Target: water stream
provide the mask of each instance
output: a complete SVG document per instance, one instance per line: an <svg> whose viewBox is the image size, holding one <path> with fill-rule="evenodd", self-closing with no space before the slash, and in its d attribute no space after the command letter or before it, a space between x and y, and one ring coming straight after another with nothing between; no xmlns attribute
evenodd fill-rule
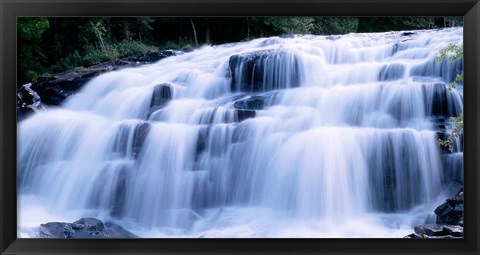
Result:
<svg viewBox="0 0 480 255"><path fill-rule="evenodd" d="M302 36L262 38L246 42L204 47L145 66L106 73L92 80L61 106L36 113L18 124L19 235L34 238L36 226L47 221L73 221L86 216L115 221L141 237L402 237L412 232L413 226L425 223L436 206L443 202L443 190L453 180L463 181L463 155L460 142L452 153L440 148L436 140L452 128L449 118L463 111L463 86L449 90L448 85L463 68L462 60L435 62L438 51L451 43L463 43L463 28L451 28L439 30L356 34L337 36Z"/></svg>

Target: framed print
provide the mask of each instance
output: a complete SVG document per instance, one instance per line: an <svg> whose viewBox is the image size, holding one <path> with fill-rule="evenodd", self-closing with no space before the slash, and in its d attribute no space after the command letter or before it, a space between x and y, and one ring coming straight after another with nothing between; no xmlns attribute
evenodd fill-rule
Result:
<svg viewBox="0 0 480 255"><path fill-rule="evenodd" d="M478 243L478 132L479 36L479 1L259 1L71 1L2 1L1 94L1 249L2 254L90 253L95 254L232 253L389 254L479 254Z"/></svg>

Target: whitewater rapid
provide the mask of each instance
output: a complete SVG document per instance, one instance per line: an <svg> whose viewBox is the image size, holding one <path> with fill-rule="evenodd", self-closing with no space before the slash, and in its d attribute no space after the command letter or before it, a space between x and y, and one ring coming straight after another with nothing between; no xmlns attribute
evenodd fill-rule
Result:
<svg viewBox="0 0 480 255"><path fill-rule="evenodd" d="M437 139L451 129L450 117L459 115L463 110L463 83L449 91L448 86L463 69L462 60L436 62L435 58L440 50L452 43L463 43L463 27L437 30L356 34L337 36L298 36L263 38L245 42L203 47L147 65L110 72L96 77L59 107L51 107L18 123L18 184L19 188L18 229L20 237L34 237L37 226L48 221L72 222L82 217L94 217L115 222L142 237L402 237L412 232L414 226L431 221L433 209L445 200L445 187L453 181L463 181L463 152L460 139L456 141L454 154L439 147Z"/></svg>

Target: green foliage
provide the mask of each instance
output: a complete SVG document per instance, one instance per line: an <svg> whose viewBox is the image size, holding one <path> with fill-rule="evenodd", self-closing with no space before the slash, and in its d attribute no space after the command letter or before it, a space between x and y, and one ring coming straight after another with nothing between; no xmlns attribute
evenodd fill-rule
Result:
<svg viewBox="0 0 480 255"><path fill-rule="evenodd" d="M403 29L425 29L430 28L433 26L434 22L433 17L410 17L402 18L396 17L392 19L394 24L400 28Z"/></svg>
<svg viewBox="0 0 480 255"><path fill-rule="evenodd" d="M345 34L350 33L357 32L359 23L359 19L350 17L315 17L315 23L313 31L314 34L324 35L329 34Z"/></svg>
<svg viewBox="0 0 480 255"><path fill-rule="evenodd" d="M45 18L33 18L23 17L21 18L17 18L17 34L19 38L26 40L39 40L44 32L49 28L49 21Z"/></svg>
<svg viewBox="0 0 480 255"><path fill-rule="evenodd" d="M19 79L22 84L28 81L34 80L46 70L44 66L47 60L42 47L42 36L49 27L49 21L45 18L17 18L18 54L19 61L17 63L19 73L23 75Z"/></svg>
<svg viewBox="0 0 480 255"><path fill-rule="evenodd" d="M433 28L436 26L435 22L438 17L383 17L367 18L359 17L359 23L358 32L371 32L394 31L405 30L424 29L428 29Z"/></svg>
<svg viewBox="0 0 480 255"><path fill-rule="evenodd" d="M441 62L448 58L449 61L455 61L459 59L463 56L463 43L462 45L450 44L445 48L441 50L440 49L439 56L435 57L435 61L440 62ZM448 89L451 90L452 88L456 88L458 84L458 82L463 82L463 70L461 73L457 75L454 81L450 83Z"/></svg>
<svg viewBox="0 0 480 255"><path fill-rule="evenodd" d="M180 49L187 50L193 48L191 44L187 42L182 41L178 43L171 41L166 41L160 48L163 50Z"/></svg>
<svg viewBox="0 0 480 255"><path fill-rule="evenodd" d="M78 66L86 66L121 57L142 54L157 48L162 49L190 49L196 40L192 30L190 17L163 17L159 18L143 17L52 17L46 18L36 17L17 17L18 69L17 86L35 80L38 76L48 72L60 72ZM353 32L371 32L421 28L428 28L433 20L436 26L447 26L462 25L462 17L410 17L406 18L396 17L380 18L344 17L194 17L198 44L215 44L240 41L254 38L287 34L343 34Z"/></svg>
<svg viewBox="0 0 480 255"><path fill-rule="evenodd" d="M310 17L268 17L263 21L267 26L271 26L275 32L282 34L310 34L314 26L314 19Z"/></svg>
<svg viewBox="0 0 480 255"><path fill-rule="evenodd" d="M455 61L462 57L463 55L463 43L462 45L450 44L445 48L441 50L440 49L439 55L434 59L438 62L441 62L448 57L448 60L451 61Z"/></svg>
<svg viewBox="0 0 480 255"><path fill-rule="evenodd" d="M451 121L455 124L451 134L444 140L438 139L439 144L444 147L448 148L450 152L453 152L453 144L454 140L460 137L464 127L463 122L463 112L457 117L451 117ZM459 59L463 56L463 44L461 45L449 44L445 49L440 50L439 55L435 59L437 62L441 62L448 58L449 61L455 61ZM463 82L463 69L462 72L456 76L455 80L449 86L449 90L456 87L458 82Z"/></svg>
<svg viewBox="0 0 480 255"><path fill-rule="evenodd" d="M87 44L91 43L90 39L91 41L93 38L93 44L100 48L106 54L108 54L107 50L108 52L107 46L105 42L105 38L107 30L103 21L101 18L95 18L87 23L86 25L80 28L83 32L82 42L83 41Z"/></svg>
<svg viewBox="0 0 480 255"><path fill-rule="evenodd" d="M455 122L454 123L454 129L453 129L451 134L445 140L439 139L438 140L439 145L448 148L450 152L453 152L453 147L454 139L460 138L463 131L464 126L463 121L463 112L457 117L451 117L451 121Z"/></svg>
<svg viewBox="0 0 480 255"><path fill-rule="evenodd" d="M118 56L121 57L133 56L140 55L150 52L158 50L158 48L153 46L148 46L143 43L139 41L127 40L125 40L113 46L114 49L118 52Z"/></svg>
<svg viewBox="0 0 480 255"><path fill-rule="evenodd" d="M454 16L452 17L443 17L443 22L444 22L443 26L446 27L463 26L463 17L458 17Z"/></svg>
<svg viewBox="0 0 480 255"><path fill-rule="evenodd" d="M107 50L102 50L98 49L92 50L86 53L86 54L82 59L85 66L88 66L102 63L108 61L118 59L119 55L115 48L110 48Z"/></svg>
<svg viewBox="0 0 480 255"><path fill-rule="evenodd" d="M56 73L75 68L76 67L81 66L85 63L77 50L70 54L66 57L61 59L55 64L50 67L48 71L54 73Z"/></svg>

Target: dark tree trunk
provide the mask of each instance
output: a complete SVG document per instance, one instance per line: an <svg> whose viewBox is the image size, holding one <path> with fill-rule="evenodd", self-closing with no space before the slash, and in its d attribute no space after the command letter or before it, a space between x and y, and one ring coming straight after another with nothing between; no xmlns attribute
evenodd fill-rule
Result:
<svg viewBox="0 0 480 255"><path fill-rule="evenodd" d="M193 24L193 20L191 17L190 20L194 36L194 38L196 46L198 46L198 42L197 35L194 23Z"/></svg>

